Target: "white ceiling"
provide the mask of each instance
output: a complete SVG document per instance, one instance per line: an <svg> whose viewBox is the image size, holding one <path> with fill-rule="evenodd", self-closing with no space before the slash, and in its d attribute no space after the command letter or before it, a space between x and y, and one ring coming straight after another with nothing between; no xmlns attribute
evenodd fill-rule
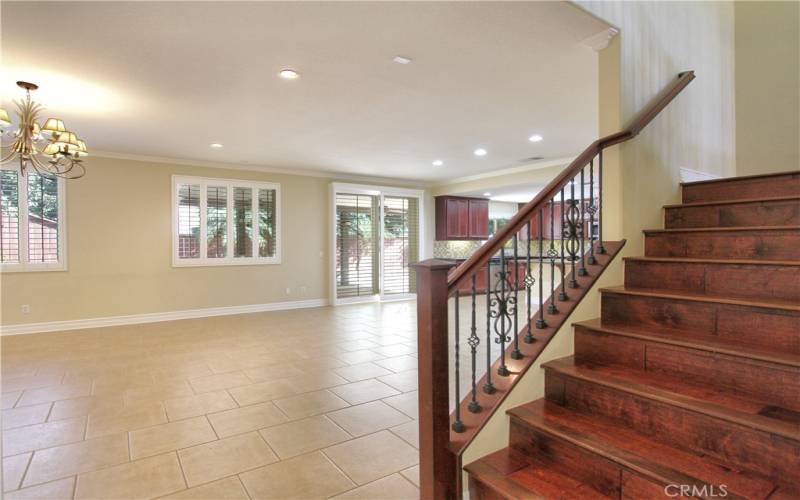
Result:
<svg viewBox="0 0 800 500"><path fill-rule="evenodd" d="M20 94L12 82L29 79L42 87L35 95L48 109L44 115L59 115L86 140L92 150L190 160L234 163L240 166L322 171L433 181L476 174L520 164L520 160L534 156L558 158L575 154L597 137L597 53L581 42L608 27L566 2L322 2L124 2L3 2L1 6L3 107ZM296 68L303 76L295 82L275 77L282 67ZM407 66L391 62L397 54L413 59ZM478 146L490 152L482 159L471 153ZM526 139L536 132L545 139L533 144ZM225 144L219 151L208 147L213 141ZM445 166L432 167L433 159L443 159Z"/></svg>

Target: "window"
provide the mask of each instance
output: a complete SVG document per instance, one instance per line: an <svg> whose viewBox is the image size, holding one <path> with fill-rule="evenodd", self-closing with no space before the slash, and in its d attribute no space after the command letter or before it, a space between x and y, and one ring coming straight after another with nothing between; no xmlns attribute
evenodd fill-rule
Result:
<svg viewBox="0 0 800 500"><path fill-rule="evenodd" d="M173 266L241 265L246 264L280 264L280 184L220 179L174 176L173 184Z"/></svg>
<svg viewBox="0 0 800 500"><path fill-rule="evenodd" d="M64 200L64 180L45 176L29 170L23 177L17 169L0 169L0 261L3 271L49 271L66 269L65 262Z"/></svg>

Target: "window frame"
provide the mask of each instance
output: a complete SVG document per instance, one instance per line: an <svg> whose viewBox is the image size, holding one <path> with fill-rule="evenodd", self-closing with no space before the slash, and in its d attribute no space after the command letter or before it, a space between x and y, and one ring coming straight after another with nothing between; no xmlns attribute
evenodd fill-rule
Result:
<svg viewBox="0 0 800 500"><path fill-rule="evenodd" d="M281 198L281 183L208 177L173 175L171 186L171 207L172 229L171 241L172 253L172 267L203 267L257 265L278 265L282 263ZM179 258L179 209L178 186L183 184L195 184L200 186L200 258ZM227 187L226 234L226 257L212 258L207 257L208 247L207 235L208 231L207 220L208 216L207 201L209 187ZM235 187L252 188L252 202L253 224L252 235L252 257L234 257L233 220L233 191ZM275 255L270 257L258 257L258 205L260 189L270 189L275 191Z"/></svg>
<svg viewBox="0 0 800 500"><path fill-rule="evenodd" d="M20 171L19 166L9 165L0 165L0 170L17 171L18 195L19 229L18 237L19 263L0 262L0 273L41 272L67 271L67 241L66 182L64 178L56 177L57 183L58 211L58 262L29 262L28 219L28 174L32 171L29 169L24 176Z"/></svg>

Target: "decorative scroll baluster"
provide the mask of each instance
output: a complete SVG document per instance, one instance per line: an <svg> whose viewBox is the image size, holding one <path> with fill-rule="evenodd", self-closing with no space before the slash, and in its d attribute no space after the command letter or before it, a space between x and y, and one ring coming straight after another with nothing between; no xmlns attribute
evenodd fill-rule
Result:
<svg viewBox="0 0 800 500"><path fill-rule="evenodd" d="M491 366L492 362L491 357L491 317L490 313L491 309L491 291L490 287L491 279L491 260L487 264L487 268L485 289L486 297L486 381L483 387L484 394L493 394L495 391L491 378Z"/></svg>
<svg viewBox="0 0 800 500"><path fill-rule="evenodd" d="M477 412L481 409L480 405L477 401L476 368L477 348L480 342L477 332L476 323L476 285L477 273L471 278L471 322L470 335L468 339L468 343L470 347L471 359L471 400L468 406L468 410L473 413Z"/></svg>
<svg viewBox="0 0 800 500"><path fill-rule="evenodd" d="M497 273L498 280L495 284L488 314L493 320L493 327L496 335L495 342L500 345L500 365L496 373L501 376L508 376L510 373L506 365L505 354L505 344L511 340L509 334L512 326L511 315L516 311L516 300L510 290L507 290L506 285L510 285L508 274L507 264L505 256L505 249L500 249L500 265L501 269Z"/></svg>
<svg viewBox="0 0 800 500"><path fill-rule="evenodd" d="M555 286L555 281L556 259L559 255L554 246L555 228L555 201L554 199L550 201L550 247L547 252L547 255L550 260L550 269L551 273L550 288L550 304L548 307L548 314L557 314L559 311L556 305Z"/></svg>
<svg viewBox="0 0 800 500"><path fill-rule="evenodd" d="M513 244L513 256L514 262L513 267L514 271L513 290L514 309L513 332L513 342L514 348L511 354L511 358L517 360L522 359L523 356L519 348L518 330L518 307L515 305L518 304L519 276L518 251L518 236L516 232L512 240Z"/></svg>
<svg viewBox="0 0 800 500"><path fill-rule="evenodd" d="M585 167L580 170L580 214L579 222L580 226L579 236L580 234L580 267L578 273L580 276L584 276L588 274L585 265L585 253L584 249L585 235L585 217L584 194L584 173Z"/></svg>
<svg viewBox="0 0 800 500"><path fill-rule="evenodd" d="M547 324L544 318L543 295L543 215L541 209L538 213L538 253L537 257L539 272L539 292L538 296L539 316L536 322L536 329L543 329L547 327Z"/></svg>
<svg viewBox="0 0 800 500"><path fill-rule="evenodd" d="M561 237L560 244L560 266L561 288L559 295L559 300L564 301L568 300L568 295L566 291L566 276L565 253L564 226L565 202L565 192L563 186L560 191L560 230Z"/></svg>
<svg viewBox="0 0 800 500"><path fill-rule="evenodd" d="M531 321L531 291L532 287L535 283L535 279L532 274L531 269L531 223L529 219L526 225L527 229L526 252L526 275L524 282L526 289L527 315L527 332L524 341L529 344L534 342L535 340L532 334Z"/></svg>
<svg viewBox="0 0 800 500"><path fill-rule="evenodd" d="M597 205L594 196L594 159L590 160L589 181L589 194L590 206L586 209L589 213L589 228L590 244L588 262L591 266L597 263L595 256L595 247L594 243L595 239L594 226L594 217L597 210Z"/></svg>
<svg viewBox="0 0 800 500"><path fill-rule="evenodd" d="M602 254L606 253L605 247L604 249L602 232L603 228L602 213L603 204L602 199L603 187L603 150L601 149L598 155L598 199L597 203L598 217L598 243L597 253Z"/></svg>
<svg viewBox="0 0 800 500"><path fill-rule="evenodd" d="M459 329L460 321L460 312L459 308L460 298L460 292L456 290L455 297L455 338L454 349L455 371L455 378L454 382L455 388L455 392L454 396L455 402L455 418L452 426L452 430L459 433L464 431L464 426L460 417L460 360L459 341L460 333Z"/></svg>
<svg viewBox="0 0 800 500"><path fill-rule="evenodd" d="M564 221L564 241L561 243L566 245L566 252L571 265L571 277L569 285L572 288L577 288L578 284L576 278L576 262L579 257L579 236L580 226L579 222L580 212L577 206L577 202L575 199L575 178L573 177L570 182L570 199L567 203L567 210L563 217Z"/></svg>

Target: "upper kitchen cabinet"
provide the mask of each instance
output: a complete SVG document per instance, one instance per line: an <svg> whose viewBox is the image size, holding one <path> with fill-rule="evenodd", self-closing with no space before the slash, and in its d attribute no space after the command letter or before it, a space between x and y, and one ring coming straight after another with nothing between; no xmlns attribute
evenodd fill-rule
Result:
<svg viewBox="0 0 800 500"><path fill-rule="evenodd" d="M489 201L485 199L448 196L438 196L436 200L436 240L483 240L488 239L489 207Z"/></svg>

